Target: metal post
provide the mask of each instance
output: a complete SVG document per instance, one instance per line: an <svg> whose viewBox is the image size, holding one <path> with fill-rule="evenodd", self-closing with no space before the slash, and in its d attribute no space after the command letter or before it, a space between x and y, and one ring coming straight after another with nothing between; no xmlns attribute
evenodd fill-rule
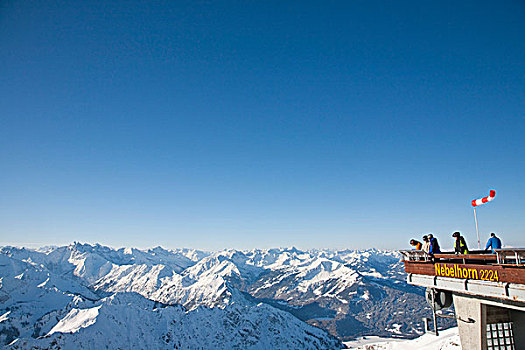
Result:
<svg viewBox="0 0 525 350"><path fill-rule="evenodd" d="M438 336L438 332L437 319L435 307L436 307L435 300L435 291L436 290L432 289L432 307L433 317L434 329L434 333L437 337Z"/></svg>
<svg viewBox="0 0 525 350"><path fill-rule="evenodd" d="M477 215L476 214L476 209L474 206L473 211L474 209L474 215L476 228L478 244L478 249L481 249L480 243L480 239L478 227Z"/></svg>

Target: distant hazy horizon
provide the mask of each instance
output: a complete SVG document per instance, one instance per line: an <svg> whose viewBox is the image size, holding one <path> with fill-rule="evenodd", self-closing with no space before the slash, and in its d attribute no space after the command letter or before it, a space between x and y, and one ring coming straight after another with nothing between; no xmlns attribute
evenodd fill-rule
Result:
<svg viewBox="0 0 525 350"><path fill-rule="evenodd" d="M294 248L301 251L328 250L338 251L347 250L366 250L375 249L389 251L409 250L414 249L408 243L398 248L382 248L374 246L364 247L330 247L326 246L310 247L305 247L296 245L282 246L270 246L262 247L258 246L236 247L227 247L208 249L196 246L165 246L161 245L141 246L119 245L110 245L97 242L77 241L60 244L34 244L30 243L24 244L0 243L0 247L6 247L10 246L19 248L38 249L61 247L73 245L74 243L87 244L94 246L98 244L102 246L117 250L129 248L137 249L145 251L159 247L166 250L171 250L184 249L201 251L207 253L217 252L225 250L249 251L258 249L262 250L281 249L290 249ZM441 247L443 251L454 251L453 241L449 242L445 242L439 241ZM504 243L502 248L523 248L523 246L515 246ZM468 245L471 250L477 250L477 239L473 245ZM485 247L486 241L481 240L482 250Z"/></svg>

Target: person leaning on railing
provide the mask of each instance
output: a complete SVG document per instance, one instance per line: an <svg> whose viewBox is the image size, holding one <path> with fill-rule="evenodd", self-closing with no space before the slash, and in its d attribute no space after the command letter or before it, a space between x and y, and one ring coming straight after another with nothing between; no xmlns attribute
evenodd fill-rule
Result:
<svg viewBox="0 0 525 350"><path fill-rule="evenodd" d="M502 245L501 240L497 237L496 237L495 233L491 233L491 236L487 242L487 244L485 250L486 252L490 247L492 252L492 253L496 253L495 250L496 249L501 249Z"/></svg>
<svg viewBox="0 0 525 350"><path fill-rule="evenodd" d="M421 250L422 246L422 243L414 239L411 239L410 241L410 245L414 246L416 250Z"/></svg>

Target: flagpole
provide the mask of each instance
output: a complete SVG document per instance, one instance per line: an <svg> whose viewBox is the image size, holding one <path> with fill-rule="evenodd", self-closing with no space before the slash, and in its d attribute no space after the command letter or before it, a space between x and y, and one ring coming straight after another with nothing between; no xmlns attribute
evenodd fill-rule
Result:
<svg viewBox="0 0 525 350"><path fill-rule="evenodd" d="M480 243L480 239L478 227L478 224L476 212L476 208L475 207L473 208L475 221L477 235L478 243L478 249L481 249Z"/></svg>

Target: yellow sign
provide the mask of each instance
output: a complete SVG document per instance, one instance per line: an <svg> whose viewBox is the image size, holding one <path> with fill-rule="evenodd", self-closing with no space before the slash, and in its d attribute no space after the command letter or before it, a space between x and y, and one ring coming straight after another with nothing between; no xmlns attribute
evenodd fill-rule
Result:
<svg viewBox="0 0 525 350"><path fill-rule="evenodd" d="M448 277L466 279L472 279L492 281L499 281L498 271L488 266L483 268L464 265L435 263L435 275L442 277Z"/></svg>

